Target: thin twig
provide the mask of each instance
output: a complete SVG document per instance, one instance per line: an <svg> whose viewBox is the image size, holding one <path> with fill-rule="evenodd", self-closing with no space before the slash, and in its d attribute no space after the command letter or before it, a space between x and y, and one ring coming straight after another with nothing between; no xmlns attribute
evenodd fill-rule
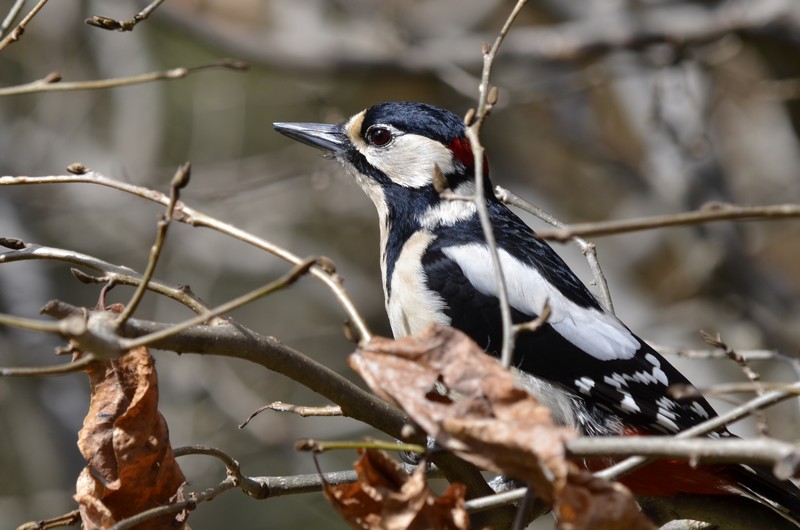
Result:
<svg viewBox="0 0 800 530"><path fill-rule="evenodd" d="M125 350L147 345L197 325L205 323L212 318L222 315L262 297L291 285L310 270L313 265L317 264L319 258L307 258L280 278L261 287L218 306L208 312L169 327L160 331L134 339L119 339L120 346Z"/></svg>
<svg viewBox="0 0 800 530"><path fill-rule="evenodd" d="M37 177L21 176L0 176L0 185L19 185L65 183L86 183L110 187L166 206L168 199L163 193L151 189L112 179L86 169L79 174ZM182 203L177 203L175 213L175 220L194 226L209 228L232 237L277 256L282 259L296 265L302 264L303 259L287 250L236 227L205 214ZM366 343L371 337L371 332L344 288L341 280L330 262L326 261L324 266L311 267L310 274L328 287L338 300L357 332L361 343Z"/></svg>
<svg viewBox="0 0 800 530"><path fill-rule="evenodd" d="M23 7L26 1L27 0L15 0L14 4L10 8L6 16L0 24L0 37L2 37L16 18Z"/></svg>
<svg viewBox="0 0 800 530"><path fill-rule="evenodd" d="M721 415L712 418L700 424L676 434L673 438L679 439L684 438L689 438L706 435L750 415L755 411L760 410L789 398L794 397L800 389L800 381L789 386L786 390L770 392L755 398ZM631 472L647 463L647 457L634 456L616 464L597 473L600 477L610 480Z"/></svg>
<svg viewBox="0 0 800 530"><path fill-rule="evenodd" d="M513 355L514 337L511 314L505 278L502 268L485 198L484 179L484 149L480 141L480 130L484 120L497 100L497 91L489 85L494 60L511 26L527 0L518 0L496 38L491 48L484 48L483 59L483 67L479 89L478 107L474 115L465 117L466 133L473 153L474 163L475 193L474 202L496 274L496 283L500 308L503 333L501 352L501 360L504 367L510 367Z"/></svg>
<svg viewBox="0 0 800 530"><path fill-rule="evenodd" d="M756 388L755 393L760 396L764 394L764 387L761 383L760 375L751 368L744 358L726 343L722 340L720 335L713 337L709 334L701 330L701 336L705 342L711 346L722 350L728 358L735 362L745 376ZM762 436L768 435L768 427L763 412L759 411L756 414L758 432Z"/></svg>
<svg viewBox="0 0 800 530"><path fill-rule="evenodd" d="M92 26L107 30L126 31L131 31L140 22L147 19L158 6L162 4L165 0L155 0L141 11L132 17L132 19L120 21L100 15L96 15L90 18L85 20L85 23Z"/></svg>
<svg viewBox="0 0 800 530"><path fill-rule="evenodd" d="M0 42L0 52L9 45L17 41L25 31L27 25L32 19L44 6L47 2L47 0L40 0L12 31L4 38Z"/></svg>
<svg viewBox="0 0 800 530"><path fill-rule="evenodd" d="M512 526L512 530L522 530L526 527L528 522L529 522L528 517L529 512L535 497L533 489L529 486L527 486L525 494L516 512L514 521Z"/></svg>
<svg viewBox="0 0 800 530"><path fill-rule="evenodd" d="M577 236L603 236L621 234L637 231L674 226L688 225L727 220L763 220L793 218L800 217L800 205L790 204L763 206L740 206L729 204L714 203L702 207L695 211L642 218L592 223L584 223L569 225L565 229L546 231L541 231L537 234L544 239L563 242Z"/></svg>
<svg viewBox="0 0 800 530"><path fill-rule="evenodd" d="M763 395L763 391L779 391L797 394L800 394L800 388L795 388L792 383L767 382L759 381L757 382L721 383L711 385L707 387L699 387L692 385L674 385L669 388L669 393L671 397L678 400L689 399L698 399L704 396L722 396L739 393L753 393L759 395Z"/></svg>
<svg viewBox="0 0 800 530"><path fill-rule="evenodd" d="M687 442L703 442L708 439L693 439L717 430L747 416L756 410L760 410L794 396L800 393L800 382L788 386L785 390L774 391L758 397L730 411L670 437L643 436L639 437L594 437L578 438L567 443L566 448L568 452L577 455L581 450L593 451L597 448L586 448L595 440L601 440L598 445L607 441L611 444L616 444L616 450L623 451L630 449L625 455L637 453L636 447L639 442L644 442L642 452L648 451L646 444L662 444L660 456L671 456L665 452L681 443L681 439L693 438ZM466 507L469 512L480 511L518 502L524 497L528 488L519 488L514 490L467 501ZM599 477L609 480L614 480L646 464L650 459L637 454L596 473ZM773 452L773 459L767 458L766 462L782 466L788 455L797 454L798 446L769 439L762 439L751 441L738 439L734 442L751 442L755 444L767 443L771 445L766 450L773 451L778 447L778 452ZM605 449L591 454L601 457L608 454ZM782 473L786 475L786 469L781 469ZM720 440L709 439L712 443ZM733 456L731 461L738 461ZM654 438L655 442L648 442ZM731 448L736 446L732 443ZM609 441L616 439L620 441Z"/></svg>
<svg viewBox="0 0 800 530"><path fill-rule="evenodd" d="M17 316L0 313L0 325L33 331L66 335L78 334L85 330L85 326L82 319L78 318L74 319L66 319L55 322Z"/></svg>
<svg viewBox="0 0 800 530"><path fill-rule="evenodd" d="M567 446L569 456L576 459L585 458L627 457L633 455L638 455L654 458L678 459L698 463L732 463L773 466L787 458L798 455L799 447L795 444L768 438L749 439L727 438L704 438L678 439L668 436L640 436L633 439L629 436L613 436L609 437L580 437L570 441Z"/></svg>
<svg viewBox="0 0 800 530"><path fill-rule="evenodd" d="M153 519L183 511L191 511L195 509L199 503L206 501L210 501L220 494L237 487L237 479L232 476L229 476L217 485L202 492L198 493L190 493L187 500L153 508L140 512L113 525L107 530L128 530Z"/></svg>
<svg viewBox="0 0 800 530"><path fill-rule="evenodd" d="M68 513L47 520L33 521L21 525L15 530L48 530L70 526L78 526L81 522L81 517L80 510L76 509Z"/></svg>
<svg viewBox="0 0 800 530"><path fill-rule="evenodd" d="M154 273L165 242L169 226L172 220L176 204L179 199L181 189L187 185L190 179L191 169L191 163L187 162L178 167L170 185L170 194L165 214L158 220L156 239L150 251L148 263L141 282L123 311L117 318L117 328L121 329L129 318L133 315L147 290Z"/></svg>
<svg viewBox="0 0 800 530"><path fill-rule="evenodd" d="M300 439L295 444L295 450L309 452L318 453L335 450L370 449L389 451L411 452L419 454L423 454L427 452L427 448L421 445L406 443L399 443L395 441L366 440L358 441L323 441L311 439Z"/></svg>
<svg viewBox="0 0 800 530"><path fill-rule="evenodd" d="M600 296L604 306L610 313L614 313L613 303L607 281L602 271L597 255L596 246L580 237L576 236L570 239L579 247L586 258L592 271L595 283L600 291ZM558 228L565 229L569 226L548 212L528 202L509 190L499 186L495 186L495 195L501 202L521 209Z"/></svg>
<svg viewBox="0 0 800 530"><path fill-rule="evenodd" d="M341 407L337 405L319 406L302 406L290 404L279 401L274 402L260 407L248 416L238 427L242 429L256 416L267 410L271 410L281 412L287 412L297 414L303 417L324 417L341 416L342 412Z"/></svg>
<svg viewBox="0 0 800 530"><path fill-rule="evenodd" d="M536 331L546 324L551 314L551 307L548 300L546 299L543 307L538 316L534 319L528 322L514 325L512 329L515 336L521 333L528 333Z"/></svg>
<svg viewBox="0 0 800 530"><path fill-rule="evenodd" d="M46 92L89 90L105 89L146 83L163 80L172 80L181 79L191 74L202 70L222 68L240 71L248 68L246 63L232 59L223 59L223 60L193 67L179 67L164 71L157 71L131 76L88 81L62 82L60 74L54 72L43 78L26 84L0 88L0 96L5 96Z"/></svg>
<svg viewBox="0 0 800 530"><path fill-rule="evenodd" d="M38 367L13 367L0 368L0 377L7 376L27 377L50 376L58 376L83 371L88 365L97 360L91 353L84 353L84 356L75 361L58 365Z"/></svg>
<svg viewBox="0 0 800 530"><path fill-rule="evenodd" d="M126 267L111 264L92 256L69 250L50 247L15 240L12 248L8 239L0 238L0 246L6 246L10 251L0 252L0 264L29 260L54 260L81 266L101 273L101 276L92 276L74 268L70 271L78 280L84 283L101 283L121 285L137 286L141 284L142 276L135 271ZM154 292L172 299L184 305L196 313L200 314L208 310L208 305L191 292L187 286L175 286L164 283L158 280L151 280L148 284L148 288Z"/></svg>

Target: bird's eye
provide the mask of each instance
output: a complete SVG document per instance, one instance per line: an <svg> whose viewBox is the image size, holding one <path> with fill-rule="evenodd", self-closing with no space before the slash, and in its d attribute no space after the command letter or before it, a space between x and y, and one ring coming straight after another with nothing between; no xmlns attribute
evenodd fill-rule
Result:
<svg viewBox="0 0 800 530"><path fill-rule="evenodd" d="M373 127L367 131L366 136L366 140L372 145L380 147L388 144L392 139L392 134L387 128L381 127Z"/></svg>

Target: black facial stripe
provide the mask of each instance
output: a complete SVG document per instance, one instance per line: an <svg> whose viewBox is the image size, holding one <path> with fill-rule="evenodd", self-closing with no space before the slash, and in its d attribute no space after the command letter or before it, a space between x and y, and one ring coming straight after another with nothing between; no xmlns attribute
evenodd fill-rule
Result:
<svg viewBox="0 0 800 530"><path fill-rule="evenodd" d="M390 125L403 132L418 134L441 142L446 145L456 138L460 138L466 135L462 119L450 112L427 104L402 102L390 102L376 105L366 110L360 133L362 138L370 126L378 124Z"/></svg>

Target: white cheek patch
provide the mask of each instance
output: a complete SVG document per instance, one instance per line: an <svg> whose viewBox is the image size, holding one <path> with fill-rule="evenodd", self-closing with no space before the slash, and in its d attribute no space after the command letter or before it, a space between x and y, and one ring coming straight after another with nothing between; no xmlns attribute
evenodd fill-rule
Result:
<svg viewBox="0 0 800 530"><path fill-rule="evenodd" d="M431 322L449 326L450 320L445 314L446 304L439 294L431 290L427 286L422 265L422 255L435 238L430 232L420 231L411 236L405 243L395 264L391 279L391 294L386 303L391 326L395 338L422 332Z"/></svg>
<svg viewBox="0 0 800 530"><path fill-rule="evenodd" d="M408 188L418 188L432 184L435 165L445 174L451 173L455 170L452 152L440 142L419 135L402 133L386 125L396 136L390 144L384 147L367 146L362 144L356 146L370 164L379 170L395 183Z"/></svg>
<svg viewBox="0 0 800 530"><path fill-rule="evenodd" d="M581 307L567 298L535 269L522 263L504 250L499 249L500 262L506 277L509 302L512 307L527 314L540 314L546 301L552 310L548 322L556 331L573 344L599 360L622 360L632 358L640 348L640 343L615 317L597 309ZM486 245L474 243L466 245L446 247L443 252L458 264L469 281L483 294L497 297L497 286L491 256Z"/></svg>

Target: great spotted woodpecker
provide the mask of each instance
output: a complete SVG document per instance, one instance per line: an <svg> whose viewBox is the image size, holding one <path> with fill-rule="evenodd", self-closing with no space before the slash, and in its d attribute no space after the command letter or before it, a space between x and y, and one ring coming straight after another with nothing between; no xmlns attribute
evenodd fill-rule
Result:
<svg viewBox="0 0 800 530"><path fill-rule="evenodd" d="M417 333L432 323L448 324L465 332L489 353L497 355L503 338L494 266L472 202L442 198L433 179L444 177L448 188L458 195L474 194L474 159L462 120L449 111L421 103L395 102L378 104L360 112L341 124L274 123L275 130L291 138L329 152L348 170L377 207L380 230L380 259L386 307L395 338ZM514 323L531 321L547 303L552 311L545 325L535 332L518 335L514 352L514 365L524 374L529 390L550 407L556 420L587 435L674 434L717 415L705 398L677 401L668 396L667 387L690 382L662 356L605 309L564 262L535 232L495 197L486 176L485 197L504 274ZM649 465L623 479L635 492L646 495L671 495L679 493L722 494L739 493L759 499L791 518L800 518L800 491L790 482L778 480L766 469L738 466L712 466L694 469L684 464L669 462ZM733 436L723 429L714 436Z"/></svg>

